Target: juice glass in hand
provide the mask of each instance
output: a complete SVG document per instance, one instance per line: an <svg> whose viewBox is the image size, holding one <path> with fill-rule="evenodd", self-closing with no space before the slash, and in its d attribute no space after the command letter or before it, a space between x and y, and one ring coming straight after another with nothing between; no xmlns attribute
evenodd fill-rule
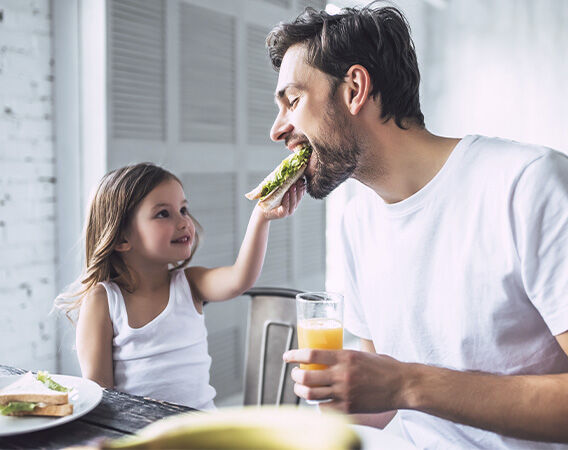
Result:
<svg viewBox="0 0 568 450"><path fill-rule="evenodd" d="M298 336L299 348L326 349L334 350L343 348L343 297L340 293L322 292L307 292L296 295ZM310 370L318 370L325 369L327 366L320 364L301 364L299 368Z"/></svg>

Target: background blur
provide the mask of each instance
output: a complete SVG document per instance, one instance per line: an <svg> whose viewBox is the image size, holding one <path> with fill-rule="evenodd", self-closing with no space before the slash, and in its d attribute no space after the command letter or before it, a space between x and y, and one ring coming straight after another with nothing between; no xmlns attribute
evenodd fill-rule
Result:
<svg viewBox="0 0 568 450"><path fill-rule="evenodd" d="M133 162L154 161L180 175L189 196L191 212L205 227L205 241L196 256L195 264L216 265L231 263L235 259L253 204L242 196L288 153L281 144L270 143L267 135L277 110L272 98L278 75L271 69L264 46L265 36L275 23L296 17L307 5L334 12L339 7L365 3L353 1L295 0L0 0L0 364L79 375L75 353L73 327L58 314L50 313L55 295L80 274L82 253L81 231L90 193L105 171ZM422 74L421 100L428 130L443 135L483 134L542 144L568 152L568 0L401 0L393 3L404 10L412 28ZM302 289L340 289L341 268L335 255L337 225L345 202L358 190L357 182L348 182L336 190L326 202L305 198L294 217L272 224L267 257L259 285L287 286ZM206 307L210 351L213 357L212 380L221 403L240 395L247 312L246 298Z"/></svg>

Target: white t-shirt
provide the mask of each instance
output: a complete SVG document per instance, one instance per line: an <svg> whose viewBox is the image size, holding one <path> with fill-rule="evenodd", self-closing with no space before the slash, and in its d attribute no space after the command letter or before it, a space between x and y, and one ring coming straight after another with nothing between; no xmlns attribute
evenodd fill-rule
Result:
<svg viewBox="0 0 568 450"><path fill-rule="evenodd" d="M349 204L344 215L342 230L346 268L345 293L346 300L345 327L354 334L373 341L376 351L406 362L416 362L460 370L482 371L503 374L535 374L568 372L568 358L553 336L568 330L568 157L550 149L480 136L467 136L460 141L439 173L417 193L397 204L387 204L370 188ZM400 410L403 431L418 448L438 449L457 448L556 448L552 445L514 439L437 418L420 412Z"/></svg>
<svg viewBox="0 0 568 450"><path fill-rule="evenodd" d="M169 301L165 309L150 322L140 328L131 328L128 324L128 317L123 297L119 287L114 282L103 282L107 295L110 315L114 329L113 348L114 381L116 389L128 393L189 406L201 410L214 409L215 390L209 383L209 373L211 362L207 346L207 332L204 322L204 316L196 310L184 271L180 269L171 273Z"/></svg>

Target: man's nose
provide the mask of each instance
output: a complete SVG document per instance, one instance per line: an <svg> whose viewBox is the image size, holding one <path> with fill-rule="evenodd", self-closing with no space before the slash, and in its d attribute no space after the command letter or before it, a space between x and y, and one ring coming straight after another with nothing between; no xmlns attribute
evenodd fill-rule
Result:
<svg viewBox="0 0 568 450"><path fill-rule="evenodd" d="M270 132L270 137L273 141L277 142L277 141L285 139L286 135L292 132L293 126L286 118L286 116L281 113L279 113L274 122Z"/></svg>

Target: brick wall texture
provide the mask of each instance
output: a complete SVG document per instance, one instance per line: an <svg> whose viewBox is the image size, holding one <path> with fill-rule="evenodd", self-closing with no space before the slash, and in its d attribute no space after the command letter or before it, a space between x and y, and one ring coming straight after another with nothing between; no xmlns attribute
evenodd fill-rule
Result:
<svg viewBox="0 0 568 450"><path fill-rule="evenodd" d="M53 109L53 81L52 32L49 0L0 0L0 286L0 364L9 364L33 370L39 369L56 370L56 345L55 314L50 314L55 294L56 247L55 218L55 167Z"/></svg>

